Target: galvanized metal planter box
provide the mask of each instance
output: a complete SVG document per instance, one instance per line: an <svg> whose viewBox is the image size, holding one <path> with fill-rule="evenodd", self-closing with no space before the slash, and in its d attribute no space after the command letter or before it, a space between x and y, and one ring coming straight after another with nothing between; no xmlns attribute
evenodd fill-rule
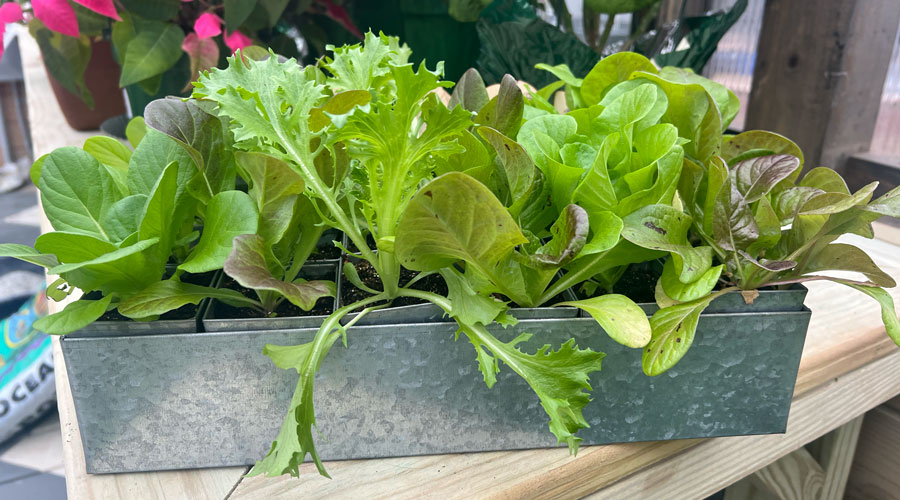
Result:
<svg viewBox="0 0 900 500"><path fill-rule="evenodd" d="M286 345L311 341L314 329L131 336L67 337L61 338L84 447L87 470L90 474L251 464L264 455L282 422L296 382L296 373L278 369L260 352L266 343ZM607 353L601 372L592 376L593 399L584 412L591 426L578 434L589 444L784 432L810 313L802 304L805 288L781 292L763 292L752 307L743 306L739 295L723 297L712 312L702 314L692 350L675 368L656 378L645 377L640 369L640 352L612 342L591 318L522 319L515 328L494 328L495 335L506 341L524 331L534 333L530 348L575 337L578 343ZM318 444L325 460L558 446L546 426L547 417L527 384L507 368L502 369L495 390L486 389L469 342L454 341L455 323L444 322L355 326L350 330L348 349L336 344L323 363L316 384L315 403L322 439Z"/></svg>

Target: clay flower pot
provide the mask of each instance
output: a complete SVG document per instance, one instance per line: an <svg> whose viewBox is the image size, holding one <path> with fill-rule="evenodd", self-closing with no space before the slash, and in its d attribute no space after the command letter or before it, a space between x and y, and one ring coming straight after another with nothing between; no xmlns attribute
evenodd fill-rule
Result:
<svg viewBox="0 0 900 500"><path fill-rule="evenodd" d="M109 41L104 40L92 43L91 58L85 72L85 81L88 89L94 97L94 109L90 108L76 95L67 90L48 73L48 77L61 110L68 124L75 130L87 130L98 129L101 123L109 118L124 114L126 110L123 94L118 85L120 74L120 68L113 56L111 45Z"/></svg>

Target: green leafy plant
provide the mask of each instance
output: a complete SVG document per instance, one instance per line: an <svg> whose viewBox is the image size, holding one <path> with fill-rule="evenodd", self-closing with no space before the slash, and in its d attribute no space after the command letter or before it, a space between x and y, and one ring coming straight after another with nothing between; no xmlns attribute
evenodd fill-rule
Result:
<svg viewBox="0 0 900 500"><path fill-rule="evenodd" d="M533 385L550 417L552 431L575 451L578 441L573 432L587 425L580 413L587 400L587 374L599 368L602 354L578 349L571 342L552 352L549 345L534 354L525 354L516 347L526 336L504 344L484 328L494 320L515 321L504 314L507 305L483 294L462 318L453 300L466 301L465 286L470 284L448 265L456 261L465 261L467 274L492 271L503 256L512 265L508 253L514 246L528 242L494 194L468 174L450 171L418 189L440 169L451 170L460 154L478 154L479 140L467 130L474 125L472 112L463 106L444 107L432 90L450 84L440 80L440 72L406 64L410 52L393 38L368 34L365 45L339 48L318 67L299 68L293 61L279 62L275 57L244 63L233 59L227 70L213 70L198 81L193 98L215 102L218 115L229 118L237 149L268 154L287 163L301 177L324 222L342 230L380 276L383 290L354 304L344 306L326 319L312 343L294 347L267 347L277 365L297 369L300 378L289 415L270 453L250 473L297 474L297 466L308 453L324 474L311 433L315 422L312 406L313 379L322 358L346 329L338 321L351 310L365 308L350 325L380 302L403 296L434 302L459 321L462 332L473 342L486 382L492 386L501 360ZM570 210L575 218L561 217L554 226L555 240L534 252L542 281L578 250L587 225L575 208ZM476 121L486 121L511 134L517 130L523 107L521 95L506 93L494 100L486 100L486 109ZM622 330L621 337L649 335L649 326L639 308L623 297L594 300L590 308L604 319L614 306L631 306L623 313L633 319L620 329L614 321L606 322L613 333ZM426 272L440 272L447 280L451 298L398 285L401 266ZM416 227L416 218L427 216L440 221L442 242L429 248L410 243L402 232ZM333 158L340 143L354 160L347 175L325 178L316 167L316 158L327 151ZM486 219L499 222L490 232L472 231L473 222ZM375 251L367 246L365 232L377 242ZM532 304L507 288L523 305ZM472 205L456 196L474 196ZM443 209L454 204L462 212ZM468 223L469 238L463 234Z"/></svg>
<svg viewBox="0 0 900 500"><path fill-rule="evenodd" d="M875 200L871 200L877 181L852 194L839 174L825 167L814 168L801 176L803 156L796 144L772 132L748 131L725 139L719 154L704 163L685 162L685 172L680 181L679 190L692 233L712 249L719 265L708 269L699 279L690 280L676 274L677 264L674 260L667 263L657 286L657 301L663 308L652 318L653 338L644 356L644 371L652 375L663 372L684 356L690 346L698 315L715 298L728 290L743 290L746 300L752 302L755 290L767 287L783 287L814 280L830 280L863 292L879 302L888 335L900 345L900 328L891 297L883 288L896 286L894 279L879 268L864 251L850 244L836 241L843 234L853 234L873 238L871 223L883 215L897 217L900 212L900 190L895 189ZM851 272L861 276L862 280L835 276L831 271ZM670 317L686 318L680 331L676 332ZM712 291L718 279L720 291Z"/></svg>
<svg viewBox="0 0 900 500"><path fill-rule="evenodd" d="M60 148L35 161L31 175L41 192L42 207L55 231L39 236L34 249L22 245L0 244L0 255L14 257L47 267L49 273L60 275L50 294L59 300L75 288L99 292L100 299L86 297L43 319L36 327L48 333L65 334L81 329L112 309L131 319L149 320L176 308L212 296L229 303L245 305L250 301L237 292L193 284L182 279L185 273L201 274L221 268L235 235L257 232L256 206L247 194L234 190L233 155L226 146L225 132L217 118L179 101L164 102L182 111L192 110L197 121L213 124L204 131L185 127L178 130L190 133L190 137L179 135L176 141L154 129L138 131L140 121L130 127L134 150L109 137L92 137L81 147ZM206 223L201 234L193 229L197 220Z"/></svg>

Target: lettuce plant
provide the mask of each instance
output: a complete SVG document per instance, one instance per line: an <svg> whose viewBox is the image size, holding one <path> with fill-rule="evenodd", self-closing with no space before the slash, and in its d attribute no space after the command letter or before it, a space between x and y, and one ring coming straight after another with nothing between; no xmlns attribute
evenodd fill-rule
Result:
<svg viewBox="0 0 900 500"><path fill-rule="evenodd" d="M638 54L620 53L602 59L584 78L577 78L564 66L541 66L561 79L548 90L565 86L566 101L574 117L595 116L606 112L623 87L634 89L653 82L671 103L660 116L660 122L673 125L684 150L683 166L676 178L678 207L668 203L646 204L623 218L622 238L634 244L670 253L655 291L660 310L651 318L652 338L643 353L643 370L649 375L659 375L679 361L690 347L700 313L716 298L729 291L741 290L748 301L759 288L828 279L856 288L879 301L889 336L900 343L900 331L890 296L879 287L894 287L894 279L881 271L861 249L834 241L842 234L853 233L872 238L871 222L883 215L898 216L896 190L870 203L877 182L851 194L840 175L827 168L814 168L800 178L804 155L792 141L771 132L751 131L729 137L722 134L739 109L737 98L724 87L682 68L658 68ZM831 270L862 272L865 282L831 277L818 273ZM545 89L533 101L535 109L547 109L539 100L549 95ZM603 133L603 126L596 120L586 131ZM596 276L600 283L610 276Z"/></svg>
<svg viewBox="0 0 900 500"><path fill-rule="evenodd" d="M653 338L643 356L644 371L651 375L660 374L681 359L690 347L698 316L713 299L730 290L741 290L747 302L752 302L758 288L783 287L814 280L831 280L862 292L879 301L887 334L900 345L900 330L892 299L883 288L896 286L894 279L880 269L864 251L850 244L834 241L844 234L855 234L869 238L873 237L871 222L884 215L896 217L900 214L900 190L896 189L873 201L876 181L852 194L839 174L825 167L814 168L801 176L803 157L798 147L788 139L770 132L748 131L725 139L720 153L703 164L687 161L678 189L686 211L681 216L689 220L691 233L713 250L718 265L705 269L700 279L686 280L677 274L677 264L674 260L667 262L656 289L657 301L662 308L652 317ZM663 213L649 206L646 219L655 223ZM862 280L835 276L834 271L850 272L863 276Z"/></svg>
<svg viewBox="0 0 900 500"><path fill-rule="evenodd" d="M285 298L305 311L311 309L319 297L335 295L334 283L323 281L307 282L297 275L321 236L322 226L316 224L315 212L303 194L304 181L282 161L263 153L233 152L231 133L219 119L203 110L196 102L170 98L150 102L145 112L147 125L167 135L179 144L200 171L186 187L196 201L216 209L207 213L203 231L217 240L207 240L207 246L216 249L213 257L199 261L193 256L179 266L182 271L199 272L222 268L240 284L256 291L258 301L244 301L241 306L254 308L265 315L271 315ZM234 187L236 171L248 186L247 194L236 191L216 194L225 185ZM153 290L139 298L159 300L162 290ZM171 293L170 300L179 300L178 289L166 289ZM242 259L226 259L233 251ZM248 224L234 224L242 216Z"/></svg>
<svg viewBox="0 0 900 500"><path fill-rule="evenodd" d="M256 208L247 194L234 190L234 168L230 153L223 147L223 128L218 124L218 139L206 138L206 147L184 148L179 142L151 128L142 135L133 133L135 151L107 136L88 139L83 148L72 147L60 148L39 159L32 168L32 179L39 188L44 211L55 231L39 236L34 249L21 245L0 244L0 255L14 257L46 267L49 273L61 276L49 292L58 300L74 288L99 292L100 299L81 298L58 313L44 317L36 327L51 334L66 334L85 327L113 308L131 319L148 320L189 303L197 304L203 297L214 296L229 303L245 305L249 300L237 293L181 281L183 273L203 273L221 268L235 235L257 232ZM193 229L197 220L205 221L202 235ZM171 277L163 280L169 264Z"/></svg>
<svg viewBox="0 0 900 500"><path fill-rule="evenodd" d="M491 192L469 175L453 170L430 182L439 169L447 169L480 140L468 130L473 126L473 113L464 106L444 107L433 91L451 84L440 80L440 64L436 71L408 64L409 50L394 38L368 34L364 45L339 48L318 66L302 68L293 61L271 57L260 61L231 59L228 69L210 71L197 82L193 99L215 104L214 113L228 121L238 150L269 155L289 165L303 181L306 193L324 224L341 229L359 250L358 256L372 264L382 280L382 290L359 302L344 306L326 319L312 343L291 347L267 346L266 352L279 367L296 369L300 376L288 416L269 454L252 469L251 474L298 474L297 467L308 453L324 475L312 434L315 418L312 399L314 377L322 358L347 328L379 303L406 296L433 302L455 317L474 346L486 383L493 385L501 360L526 379L537 393L550 417L550 430L575 451L579 440L573 433L587 424L580 411L588 400L588 375L599 368L603 354L577 348L571 340L554 352L547 345L534 354L524 353L516 346L529 337L524 335L508 343L497 340L485 327L496 319L509 322L505 304L481 295L472 317L459 318L469 299L464 284L456 288L450 262L466 260L468 273L493 269L514 246L529 242ZM442 248L417 248L411 252L400 231L414 218L428 211L428 195L459 206L465 213L434 212L431 227L446 228L444 245L454 242L471 260L441 254ZM557 266L572 254L577 254L587 225L576 209L573 220L562 216L554 226L558 238L536 253L535 262ZM604 320L613 337L649 336L649 326L637 306L622 296L594 301L597 317L608 318L619 305L632 321ZM450 297L399 286L401 263L414 270L441 271L450 281ZM486 121L512 135L518 129L522 107L489 100ZM334 160L344 148L351 158L349 172L339 176ZM361 307L363 312L342 328L340 318ZM366 246L366 232L377 242L375 251ZM467 188L458 194L475 198L452 198L457 186ZM494 218L499 224L490 228L481 224ZM240 260L239 244L229 259ZM466 222L479 224L468 228L469 241L464 236ZM544 280L553 273L540 268ZM485 131L490 140L504 140ZM568 250L552 248L557 245L572 247Z"/></svg>

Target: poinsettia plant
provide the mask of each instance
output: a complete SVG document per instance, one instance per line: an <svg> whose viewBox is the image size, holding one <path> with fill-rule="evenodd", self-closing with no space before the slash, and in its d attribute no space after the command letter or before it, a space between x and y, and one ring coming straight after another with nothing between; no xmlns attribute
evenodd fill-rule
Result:
<svg viewBox="0 0 900 500"><path fill-rule="evenodd" d="M202 71L224 63L226 55L255 44L267 47L275 32L284 39L292 27L281 20L286 16L292 18L306 12L319 12L333 19L350 33L361 37L342 7L331 0L319 0L294 4L261 0L232 1L218 0L168 0L149 2L142 0L14 0L0 5L0 22L4 28L6 24L25 20L31 34L37 41L49 72L64 87L92 107L94 98L86 87L84 76L92 51L92 40L107 38L111 40L122 69L119 85L123 87L136 84L149 95L155 95L159 89L164 74L179 63L189 67L191 77L181 82L187 87Z"/></svg>

